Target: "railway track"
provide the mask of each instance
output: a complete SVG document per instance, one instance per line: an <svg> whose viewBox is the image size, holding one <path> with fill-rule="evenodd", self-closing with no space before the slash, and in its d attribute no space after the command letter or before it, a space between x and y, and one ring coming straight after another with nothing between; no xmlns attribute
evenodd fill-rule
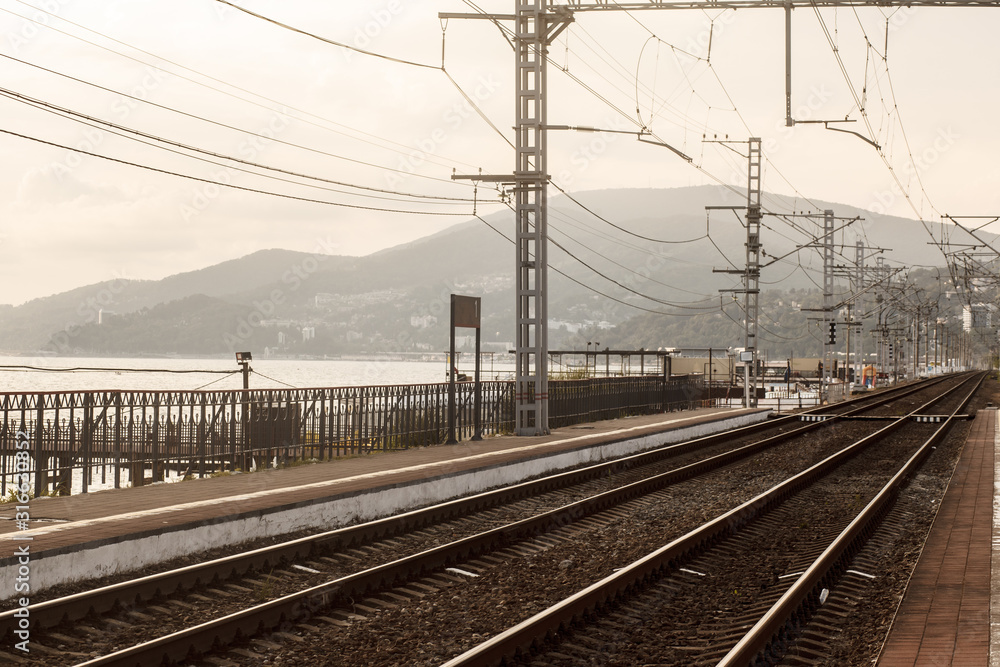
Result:
<svg viewBox="0 0 1000 667"><path fill-rule="evenodd" d="M828 599L834 581L845 586L844 575L875 576L856 570L848 572L848 564L887 513L900 488L946 433L952 417L967 406L984 375L962 384L871 435L861 439L792 478L520 624L445 663L446 667L497 664L504 660L525 660L549 641L562 635L564 644L586 632L572 626L594 622L614 607L633 605L664 615L685 620L669 632L662 626L659 645L673 653L656 657L659 664L736 666L779 663L796 643L808 639L802 629ZM851 479L851 489L858 489L859 469L893 461L900 454L905 464L880 473L890 477L855 516L827 517L822 529L791 539L782 539L798 521L810 521L825 497ZM916 447L909 446L913 437L889 439L917 414L956 395L961 396L957 408ZM891 450L892 458L879 461L876 457L860 458L862 451L878 441ZM780 573L766 553L775 547L791 552ZM623 632L616 645L648 651L649 644ZM555 649L531 664L564 664L565 653ZM724 615L715 610L705 615L706 601L728 600L731 607ZM757 590L751 604L733 604L731 592ZM697 603L685 606L682 593L697 588ZM801 494L802 485L826 476L825 480ZM636 594L654 588L643 600ZM852 467L842 463L858 456ZM830 470L839 470L837 475L826 477ZM910 430L927 428L913 423ZM756 621L744 634L744 626Z"/></svg>
<svg viewBox="0 0 1000 667"><path fill-rule="evenodd" d="M400 608L404 609L450 587L463 587L475 575L573 540L592 529L626 519L635 508L663 501L664 490L699 476L714 475L734 466L760 477L753 465L766 450L788 446L790 438L831 431L835 420L799 425L797 416L784 418L734 434L684 443L657 452L562 475L384 520L157 576L42 604L31 615L40 622L38 635L47 651L44 664L158 664L163 660L178 661L209 653L213 646L237 644L236 652L208 659L218 665L240 655L250 664L280 644L272 639L295 643L296 633L319 632L324 625L337 631ZM231 599L230 612L192 627L190 617L198 615L200 603ZM69 628L88 637L111 636L113 641L96 652L109 654L88 662L83 659L94 653L93 641L83 643L69 635ZM839 418L859 417L859 411L879 409L876 401L868 400L838 407ZM182 627L164 637L149 640L137 626ZM510 523L510 511L499 508L517 498L526 517ZM852 428L881 430L882 422L852 422ZM925 385L909 389L912 397L931 388ZM263 601L290 587L294 592ZM758 434L776 430L778 435L762 438ZM649 468L666 464L668 470L655 472ZM135 647L117 649L138 637ZM450 542L446 537L461 533L466 535ZM487 531L484 524L505 524ZM272 640L258 639L263 630ZM887 395L884 400L909 400ZM739 448L725 443L740 440ZM97 612L115 612L99 618ZM257 646L246 640L256 636Z"/></svg>

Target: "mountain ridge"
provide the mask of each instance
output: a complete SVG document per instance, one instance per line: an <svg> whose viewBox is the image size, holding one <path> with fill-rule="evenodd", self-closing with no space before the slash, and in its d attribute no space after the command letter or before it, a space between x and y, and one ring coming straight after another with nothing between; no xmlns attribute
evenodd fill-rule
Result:
<svg viewBox="0 0 1000 667"><path fill-rule="evenodd" d="M505 209L482 217L509 239L473 218L438 232L361 257L303 252L272 248L156 280L115 279L81 287L0 310L0 347L20 354L40 350L50 353L223 353L238 343L308 354L409 349L440 349L446 333L447 293L456 292L482 295L485 338L501 348L513 338L513 214ZM745 254L745 231L731 211L705 211L706 206L744 206L746 198L721 185L664 189L645 188L594 190L571 195L594 215L563 195L550 200L550 318L565 327L565 336L582 327L615 325L642 311L717 309L712 294L739 286L739 277L712 272L716 269L741 268ZM919 240L923 225L941 225L878 215L852 207L813 200L809 206L833 209L839 218L866 216L835 237L845 257L852 257L857 238L879 255L910 266L944 264L939 250ZM765 213L762 234L765 257L762 285L788 274L779 284L785 289L816 288L816 252L795 248L812 240L820 227L808 218L786 218ZM804 210L802 200L765 193L766 209ZM170 303L182 300L190 309L189 318L179 318ZM766 263L789 252L796 260L770 269Z"/></svg>

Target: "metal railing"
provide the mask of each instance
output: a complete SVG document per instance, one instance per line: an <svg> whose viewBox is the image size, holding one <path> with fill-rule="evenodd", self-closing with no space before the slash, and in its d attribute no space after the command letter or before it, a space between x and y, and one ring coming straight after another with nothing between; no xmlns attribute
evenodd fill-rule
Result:
<svg viewBox="0 0 1000 667"><path fill-rule="evenodd" d="M333 388L230 391L109 391L0 394L0 495L9 498L12 490L25 483L34 495L84 493L99 488L138 486L171 478L224 473L443 443L447 436L448 387L447 383ZM550 427L561 427L577 423L696 407L704 403L700 384L667 382L655 377L621 377L550 382ZM513 383L506 381L482 382L481 434L495 435L513 432ZM474 436L474 383L462 382L456 384L457 434L459 440Z"/></svg>
<svg viewBox="0 0 1000 667"><path fill-rule="evenodd" d="M579 423L614 419L643 414L649 414L700 407L705 393L701 382L675 381L666 382L659 376L626 376L618 377L555 381L549 382L549 427L556 428L568 426Z"/></svg>

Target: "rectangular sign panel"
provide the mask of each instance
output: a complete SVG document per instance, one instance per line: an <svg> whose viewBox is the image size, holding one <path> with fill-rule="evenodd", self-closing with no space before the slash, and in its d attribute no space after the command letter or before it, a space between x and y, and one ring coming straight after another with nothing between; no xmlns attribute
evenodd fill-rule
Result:
<svg viewBox="0 0 1000 667"><path fill-rule="evenodd" d="M478 297L472 297L456 295L452 295L452 299L454 316L454 327L476 328L480 328L480 307L481 299Z"/></svg>

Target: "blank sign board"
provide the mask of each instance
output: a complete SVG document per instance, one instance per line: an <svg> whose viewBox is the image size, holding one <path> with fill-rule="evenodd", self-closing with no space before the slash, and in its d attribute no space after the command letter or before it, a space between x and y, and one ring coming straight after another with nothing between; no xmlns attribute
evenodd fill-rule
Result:
<svg viewBox="0 0 1000 667"><path fill-rule="evenodd" d="M456 295L452 295L452 301L455 327L476 328L480 328L480 298Z"/></svg>

